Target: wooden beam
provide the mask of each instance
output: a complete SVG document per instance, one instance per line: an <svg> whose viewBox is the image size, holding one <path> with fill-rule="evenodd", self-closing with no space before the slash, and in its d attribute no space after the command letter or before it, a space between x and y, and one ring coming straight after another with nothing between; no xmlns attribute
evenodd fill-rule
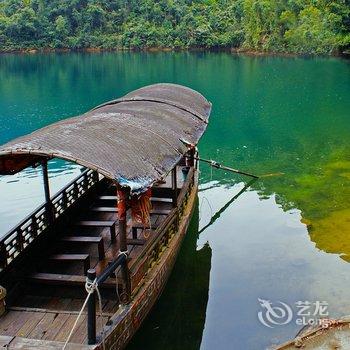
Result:
<svg viewBox="0 0 350 350"><path fill-rule="evenodd" d="M52 223L54 218L52 207L51 197L50 190L50 186L48 173L48 169L47 160L45 159L42 163L43 180L44 186L44 190L46 207L48 214L48 218L50 223Z"/></svg>
<svg viewBox="0 0 350 350"><path fill-rule="evenodd" d="M127 245L136 245L141 246L145 244L146 242L146 240L140 239L127 239Z"/></svg>
<svg viewBox="0 0 350 350"><path fill-rule="evenodd" d="M109 207L107 206L102 207L96 206L89 209L94 212L111 213L118 213L118 211L116 207L114 206ZM154 215L168 215L170 212L170 210L168 209L152 209L150 213Z"/></svg>
<svg viewBox="0 0 350 350"><path fill-rule="evenodd" d="M167 198L155 197L151 197L151 201L156 202L161 202L170 203L172 202L172 198ZM97 198L100 200L104 200L109 201L107 200L113 201L117 201L117 196L109 195L104 195Z"/></svg>
<svg viewBox="0 0 350 350"><path fill-rule="evenodd" d="M172 171L172 203L173 207L176 207L177 205L177 167L175 166Z"/></svg>
<svg viewBox="0 0 350 350"><path fill-rule="evenodd" d="M121 252L127 252L127 209L128 191L124 188L118 188L117 192L118 200L118 208L119 230L119 243ZM130 275L127 262L127 258L121 267L121 270L125 287L125 291L126 299L121 301L126 304L130 301L131 293L131 288Z"/></svg>
<svg viewBox="0 0 350 350"><path fill-rule="evenodd" d="M88 345L92 345L96 343L96 293L94 292L92 293L91 293L89 297L87 307L88 305L87 325L88 341ZM96 273L95 269L90 269L87 273L87 278L90 283L94 282L96 278Z"/></svg>
<svg viewBox="0 0 350 350"><path fill-rule="evenodd" d="M47 273L35 273L25 278L29 281L35 282L37 283L50 285L69 286L76 286L83 287L86 281L86 277L81 275L69 275L65 274ZM109 278L101 284L100 288L108 288L115 289L116 285L115 279Z"/></svg>
<svg viewBox="0 0 350 350"><path fill-rule="evenodd" d="M109 227L109 228L115 225L115 221L111 220L106 220L108 221L102 220L82 220L84 221L79 221L74 224L78 226L98 227Z"/></svg>

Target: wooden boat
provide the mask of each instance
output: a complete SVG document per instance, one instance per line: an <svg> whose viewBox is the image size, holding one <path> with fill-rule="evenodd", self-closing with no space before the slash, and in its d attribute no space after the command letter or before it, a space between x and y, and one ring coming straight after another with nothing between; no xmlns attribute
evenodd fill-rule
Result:
<svg viewBox="0 0 350 350"><path fill-rule="evenodd" d="M350 349L350 317L345 317L338 320L325 319L317 326L306 327L292 340L278 346L273 349L277 350L294 350L298 349L311 350L346 349Z"/></svg>
<svg viewBox="0 0 350 350"><path fill-rule="evenodd" d="M160 295L170 274L193 211L198 185L198 166L196 146L207 126L211 105L202 95L188 88L172 84L155 84L132 92L119 99L101 105L83 115L58 122L10 142L0 147L0 174L14 174L30 166L42 166L46 202L0 239L0 344L9 349L121 349L126 346ZM51 158L60 158L83 166L81 175L52 197L50 193L47 163Z"/></svg>

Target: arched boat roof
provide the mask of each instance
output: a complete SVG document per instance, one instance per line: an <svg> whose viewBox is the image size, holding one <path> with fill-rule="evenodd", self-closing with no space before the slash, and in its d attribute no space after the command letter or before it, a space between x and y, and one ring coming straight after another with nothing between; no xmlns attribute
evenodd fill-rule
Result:
<svg viewBox="0 0 350 350"><path fill-rule="evenodd" d="M0 147L0 175L13 174L27 167L35 164L43 158L59 158L74 162L88 168L95 170L107 178L114 180L122 186L129 186L133 192L142 191L147 188L170 172L187 150L186 142L196 145L206 128L212 105L199 93L189 88L179 85L162 83L144 87L129 93L123 97L103 104L82 115L60 121L18 138Z"/></svg>

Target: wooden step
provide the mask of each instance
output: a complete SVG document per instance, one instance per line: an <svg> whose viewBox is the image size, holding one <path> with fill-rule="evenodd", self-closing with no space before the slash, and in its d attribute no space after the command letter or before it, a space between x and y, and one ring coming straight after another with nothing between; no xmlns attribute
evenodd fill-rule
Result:
<svg viewBox="0 0 350 350"><path fill-rule="evenodd" d="M172 203L172 198L165 198L155 197L151 197L151 201L156 202L161 202ZM113 195L105 195L97 197L99 198L97 199L101 200L110 200L117 201L117 196Z"/></svg>
<svg viewBox="0 0 350 350"><path fill-rule="evenodd" d="M101 237L87 236L65 236L58 239L62 242L79 243L93 244L97 244L98 248L99 260L103 260L105 256L104 243L103 238Z"/></svg>
<svg viewBox="0 0 350 350"><path fill-rule="evenodd" d="M88 270L90 267L90 258L88 254L57 254L49 256L49 260L59 261L70 262L75 262L73 261L82 262L83 264L84 270L84 274L86 275Z"/></svg>
<svg viewBox="0 0 350 350"><path fill-rule="evenodd" d="M118 211L116 207L93 207L89 209L94 212L101 212L114 213L118 213ZM158 215L168 215L170 212L170 210L164 209L153 209L155 210L151 210L151 214Z"/></svg>
<svg viewBox="0 0 350 350"><path fill-rule="evenodd" d="M165 198L155 197L151 197L151 201L158 202L172 203L173 199L172 201L172 198Z"/></svg>
<svg viewBox="0 0 350 350"><path fill-rule="evenodd" d="M114 213L118 213L118 211L116 207L114 206L110 206L112 207L94 207L90 208L91 211L96 212L101 212Z"/></svg>
<svg viewBox="0 0 350 350"><path fill-rule="evenodd" d="M40 282L46 284L60 285L65 284L73 286L79 286L85 284L86 280L86 276L76 275L59 274L49 273L34 273L28 277L28 279L33 281Z"/></svg>
<svg viewBox="0 0 350 350"><path fill-rule="evenodd" d="M150 229L149 225L144 226L143 224L139 223L134 223L132 226L133 228L138 229ZM157 227L157 225L153 225L151 226L152 230L155 230Z"/></svg>
<svg viewBox="0 0 350 350"><path fill-rule="evenodd" d="M101 200L110 200L117 201L117 198L119 198L115 195L101 195L103 196L99 196L98 199Z"/></svg>
<svg viewBox="0 0 350 350"><path fill-rule="evenodd" d="M151 213L155 215L163 215L165 216L169 214L171 210L167 209L153 209L155 210L151 210Z"/></svg>
<svg viewBox="0 0 350 350"><path fill-rule="evenodd" d="M35 273L26 278L29 280L35 282L52 285L57 285L78 286L84 286L86 281L86 277L81 275L53 274L55 273ZM103 283L101 287L108 288L115 288L116 284L115 279L109 278Z"/></svg>
<svg viewBox="0 0 350 350"><path fill-rule="evenodd" d="M145 228L143 224L135 223L132 226L132 238L137 240L138 234L138 230L142 229L142 230L144 229L149 230L150 228L149 226L145 226ZM152 226L152 230L154 230L157 228Z"/></svg>
<svg viewBox="0 0 350 350"><path fill-rule="evenodd" d="M108 221L110 220L104 221L99 221L81 220L83 221L79 221L75 222L75 225L80 226L98 227L111 227L115 225L116 223L116 221Z"/></svg>
<svg viewBox="0 0 350 350"><path fill-rule="evenodd" d="M146 242L146 240L138 239L127 239L127 245L139 245L141 246L145 244Z"/></svg>
<svg viewBox="0 0 350 350"><path fill-rule="evenodd" d="M104 221L96 220L92 221L88 220L81 220L83 221L78 221L74 223L76 226L87 227L107 227L110 229L111 241L114 242L116 241L116 221L111 220Z"/></svg>

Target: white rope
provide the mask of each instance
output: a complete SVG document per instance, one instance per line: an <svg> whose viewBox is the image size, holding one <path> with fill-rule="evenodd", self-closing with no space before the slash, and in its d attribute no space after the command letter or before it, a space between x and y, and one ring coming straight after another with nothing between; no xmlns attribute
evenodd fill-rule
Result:
<svg viewBox="0 0 350 350"><path fill-rule="evenodd" d="M122 251L119 250L118 257L121 255L125 255L125 258L128 258L129 252L128 250Z"/></svg>
<svg viewBox="0 0 350 350"><path fill-rule="evenodd" d="M100 315L102 334L102 338L103 350L105 350L105 344L104 329L103 325L102 308L102 301L99 289L98 288L97 278L93 281L91 281L87 279L85 285L85 289L88 294L77 317L73 326L70 332L62 349L63 350L65 350L74 332L80 318L86 306L90 296L92 294L96 291L97 295L98 295L98 299L100 311Z"/></svg>
<svg viewBox="0 0 350 350"><path fill-rule="evenodd" d="M102 314L103 316L102 309L102 298L98 287L97 278L93 281L89 281L91 280L87 279L86 278L85 289L88 294L77 317L73 326L70 332L62 349L63 350L65 350L72 336L80 318L86 306L90 296L92 294L96 291L98 298L100 312L100 316L102 335L102 340L103 350L105 350L105 333ZM128 258L129 252L128 250L122 251L119 250L118 258L121 255L125 255L125 258ZM120 305L120 298L118 288L118 284L117 273L115 274L116 278L116 290L118 298Z"/></svg>

